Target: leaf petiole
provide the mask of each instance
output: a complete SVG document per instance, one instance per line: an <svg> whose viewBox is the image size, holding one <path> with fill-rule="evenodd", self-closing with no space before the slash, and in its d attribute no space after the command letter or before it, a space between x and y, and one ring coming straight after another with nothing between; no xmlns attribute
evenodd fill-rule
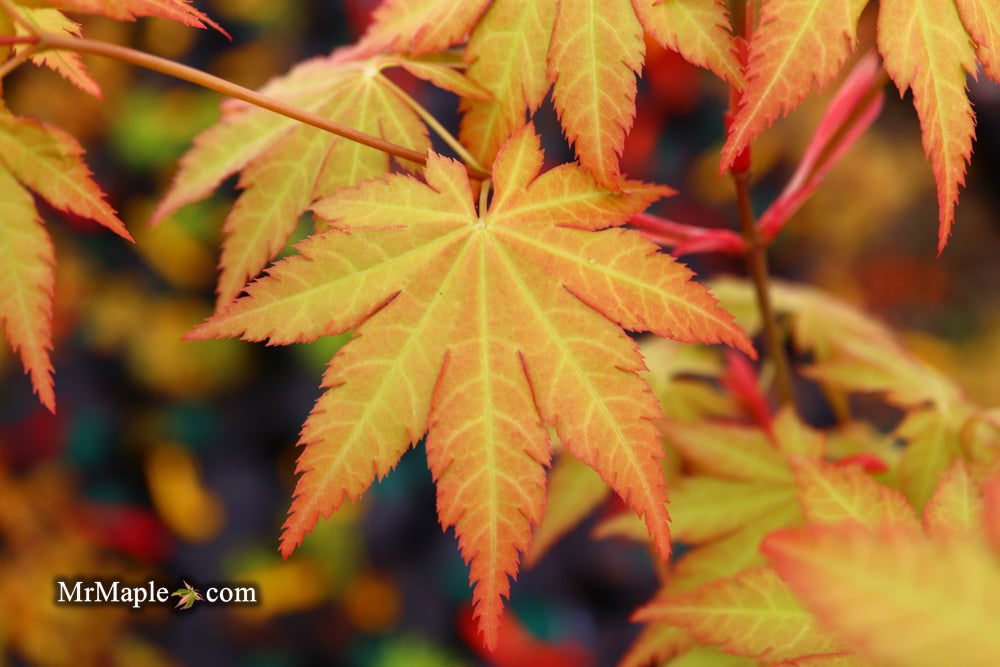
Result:
<svg viewBox="0 0 1000 667"><path fill-rule="evenodd" d="M385 76L380 74L385 84L411 108L414 112L418 114L421 118L469 167L485 171L482 166L465 148L427 109L411 96Z"/></svg>

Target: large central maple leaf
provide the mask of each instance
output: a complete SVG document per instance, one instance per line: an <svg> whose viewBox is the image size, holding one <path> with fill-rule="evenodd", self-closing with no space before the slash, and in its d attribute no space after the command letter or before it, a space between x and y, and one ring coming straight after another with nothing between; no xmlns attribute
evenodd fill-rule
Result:
<svg viewBox="0 0 1000 667"><path fill-rule="evenodd" d="M441 524L454 527L475 584L476 613L488 644L495 643L503 599L544 507L545 467L551 458L547 423L575 456L596 470L645 521L662 557L669 556L670 544L655 399L638 372L645 366L637 347L620 327L688 341L724 342L754 354L747 337L689 271L635 232L618 227L669 189L628 181L621 195L602 190L578 164L563 165L539 175L543 155L531 124L511 136L494 161L492 202L484 184L478 208L464 167L432 153L422 181L400 173L342 190L316 204L314 210L334 227L297 245L299 254L278 262L238 300L190 333L190 338L235 337L284 345L357 329L354 339L329 363L323 393L303 429L298 484L280 549L287 558L322 516L328 516L348 498L355 499L396 464L403 453L425 435L428 462L437 485Z"/></svg>

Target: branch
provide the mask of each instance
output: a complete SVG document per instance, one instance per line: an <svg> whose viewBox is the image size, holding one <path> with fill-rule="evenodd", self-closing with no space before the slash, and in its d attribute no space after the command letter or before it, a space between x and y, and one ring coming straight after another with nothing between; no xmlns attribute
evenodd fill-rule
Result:
<svg viewBox="0 0 1000 667"><path fill-rule="evenodd" d="M336 122L194 68L137 50L101 41L43 33L37 36L13 38L0 38L0 43L38 43L40 49L66 50L104 56L156 71L249 103L400 158L423 164L427 162L427 155ZM466 164L469 177L481 181L491 176L485 171Z"/></svg>
<svg viewBox="0 0 1000 667"><path fill-rule="evenodd" d="M790 367L771 301L767 257L767 246L762 237L753 212L749 189L749 178L752 156L749 145L736 159L730 169L736 191L741 230L746 245L745 254L748 272L754 285L757 304L761 319L765 343L776 370L775 385L780 403L795 406L795 397L791 378ZM748 0L734 0L734 32L745 40L749 39L752 33L753 12ZM742 92L731 86L730 91L730 110L726 118L726 129L728 134L733 117L740 105ZM744 40L739 53L741 64L746 68L748 49Z"/></svg>
<svg viewBox="0 0 1000 667"><path fill-rule="evenodd" d="M732 173L736 189L742 233L746 244L746 258L747 268L755 288L756 298L762 322L763 333L768 352L776 367L776 376L775 380L779 401L783 404L794 404L794 393L791 379L790 367L771 302L766 247L755 221L750 200L747 173Z"/></svg>

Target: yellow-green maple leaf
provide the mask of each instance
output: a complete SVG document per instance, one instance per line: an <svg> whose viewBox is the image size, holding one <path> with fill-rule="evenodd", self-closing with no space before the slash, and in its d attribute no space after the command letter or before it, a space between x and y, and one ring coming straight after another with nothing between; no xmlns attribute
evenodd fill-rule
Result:
<svg viewBox="0 0 1000 667"><path fill-rule="evenodd" d="M0 111L0 256L0 321L13 348L20 352L23 364L42 403L51 410L56 410L50 356L51 343L51 307L54 282L54 254L51 241L41 222L28 189L33 190L56 208L97 221L126 239L132 238L104 198L81 159L82 149L72 137L58 130L27 119L21 119Z"/></svg>
<svg viewBox="0 0 1000 667"><path fill-rule="evenodd" d="M629 0L563 0L559 2L548 60L549 76L554 81L552 98L568 139L573 144L582 162L602 185L615 188L620 177L619 160L626 135L631 127L635 113L636 76L641 70L645 53L642 27Z"/></svg>
<svg viewBox="0 0 1000 667"><path fill-rule="evenodd" d="M427 459L437 484L439 516L444 526L454 526L474 583L477 618L490 646L496 642L503 599L543 508L545 475L550 449L545 423L553 426L569 452L596 470L646 522L660 555L666 557L670 550L655 403L646 383L636 373L645 367L635 345L620 328L655 331L678 339L728 343L753 353L748 340L689 271L633 231L620 228L627 218L670 190L631 182L622 195L603 190L577 165L563 165L541 174L542 152L531 124L514 135L497 156L492 172L495 192L488 207L476 208L466 170L456 162L432 154L425 172L426 184L404 174L371 180L321 201L313 208L335 228L300 243L298 255L279 262L240 299L193 331L191 338L232 337L281 343L305 341L355 328L358 335L332 360L323 382L327 388L304 427L296 497L282 538L282 552L288 556L323 515L327 516L349 498L357 498L427 432Z"/></svg>
<svg viewBox="0 0 1000 667"><path fill-rule="evenodd" d="M943 540L979 534L984 522L984 500L977 485L970 475L965 462L959 459L942 479L934 493L924 507L923 524L926 532L932 539Z"/></svg>
<svg viewBox="0 0 1000 667"><path fill-rule="evenodd" d="M1000 82L1000 4L989 0L954 0L963 24L976 45L977 59L982 63L985 73L995 81Z"/></svg>
<svg viewBox="0 0 1000 667"><path fill-rule="evenodd" d="M230 103L221 122L196 137L194 148L183 157L173 184L152 218L157 221L189 203L205 197L229 176L240 170L239 187L243 190L224 224L218 295L219 308L232 300L285 245L308 205L338 189L390 171L391 159L386 153L256 107ZM436 83L471 95L480 89L446 65L385 57L354 61L339 56L317 58L296 66L292 71L266 85L262 92L361 131L422 152L431 146L424 123L381 72L397 65Z"/></svg>
<svg viewBox="0 0 1000 667"><path fill-rule="evenodd" d="M647 667L653 664L662 665L666 659L690 649L695 643L688 633L680 628L665 624L650 624L645 626L636 640L618 663L618 667Z"/></svg>
<svg viewBox="0 0 1000 667"><path fill-rule="evenodd" d="M877 664L917 667L957 664L986 667L995 665L1000 652L1000 635L996 631L996 618L1000 617L1000 567L983 542L975 539L931 541L919 532L902 526L872 530L854 522L781 531L766 538L763 548L779 573L803 604L815 612L824 625Z"/></svg>
<svg viewBox="0 0 1000 667"><path fill-rule="evenodd" d="M667 622L684 628L695 638L708 643L717 644L726 652L741 656L757 658L764 662L775 662L807 655L843 653L844 646L820 627L812 613L800 604L790 588L770 567L749 569L732 577L707 584L692 592L663 596L638 611L633 618L637 620Z"/></svg>
<svg viewBox="0 0 1000 667"><path fill-rule="evenodd" d="M858 466L839 466L803 457L793 457L792 462L795 473L799 502L807 520L812 523L836 523L844 521L852 521L876 527L883 525L895 525L907 527L915 530L919 528L915 512L899 492L882 485L873 479Z"/></svg>

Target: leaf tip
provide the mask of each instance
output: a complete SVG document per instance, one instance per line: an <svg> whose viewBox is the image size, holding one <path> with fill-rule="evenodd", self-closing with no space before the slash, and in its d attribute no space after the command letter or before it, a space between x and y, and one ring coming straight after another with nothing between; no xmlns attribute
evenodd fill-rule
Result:
<svg viewBox="0 0 1000 667"><path fill-rule="evenodd" d="M210 331L211 327L211 317L185 333L181 338L182 341L197 341L208 340L218 337Z"/></svg>

